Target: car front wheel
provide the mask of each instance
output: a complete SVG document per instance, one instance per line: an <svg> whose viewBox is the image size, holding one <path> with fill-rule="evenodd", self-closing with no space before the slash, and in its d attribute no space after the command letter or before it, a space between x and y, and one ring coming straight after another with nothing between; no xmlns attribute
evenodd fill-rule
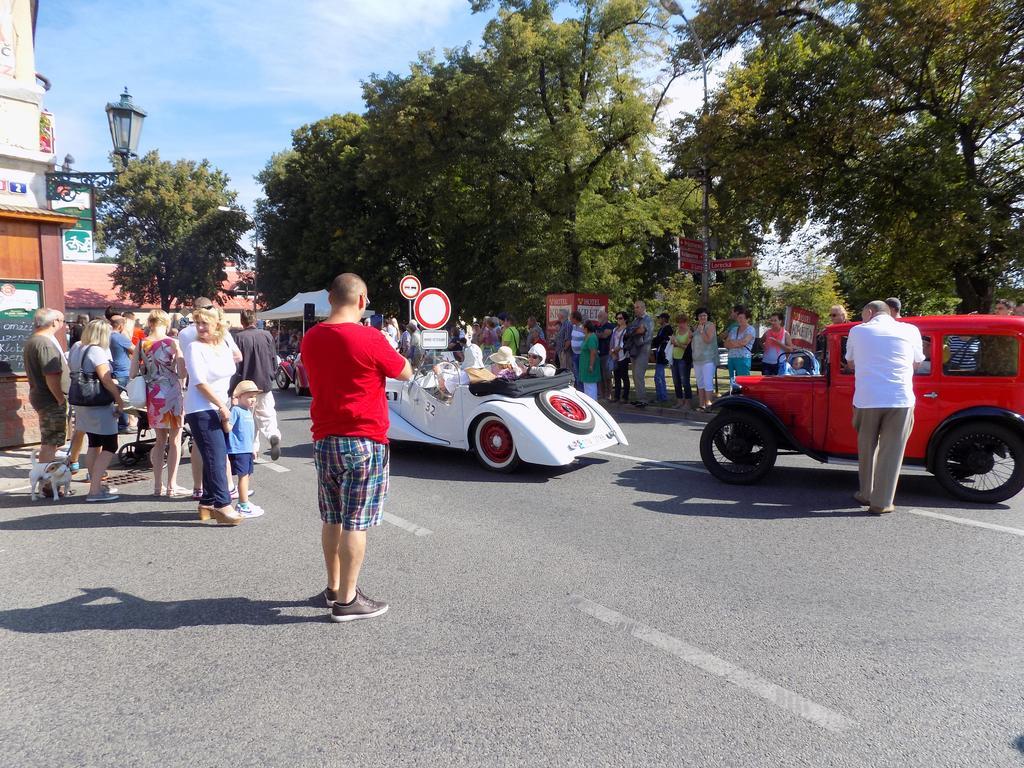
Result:
<svg viewBox="0 0 1024 768"><path fill-rule="evenodd" d="M764 420L755 415L729 408L717 416L703 429L700 442L700 450L702 461L710 473L723 482L734 484L752 484L763 478L774 466L777 455L777 439L773 428Z"/></svg>
<svg viewBox="0 0 1024 768"><path fill-rule="evenodd" d="M511 472L519 465L520 461L511 432L503 421L495 415L488 415L477 421L473 429L473 442L477 458L484 467L493 471L506 472Z"/></svg>
<svg viewBox="0 0 1024 768"><path fill-rule="evenodd" d="M286 391L290 388L290 380L285 371L279 369L276 375L276 383L279 390Z"/></svg>
<svg viewBox="0 0 1024 768"><path fill-rule="evenodd" d="M1024 488L1024 439L1015 431L1002 425L989 422L976 422L954 427L941 440L937 448L934 472L941 485L953 496L962 500L980 503L997 503L1013 497Z"/></svg>

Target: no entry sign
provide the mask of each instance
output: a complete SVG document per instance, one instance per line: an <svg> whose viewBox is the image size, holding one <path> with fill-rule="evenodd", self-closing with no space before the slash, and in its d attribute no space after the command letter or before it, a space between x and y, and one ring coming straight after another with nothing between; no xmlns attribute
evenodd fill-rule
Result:
<svg viewBox="0 0 1024 768"><path fill-rule="evenodd" d="M422 328L433 330L443 328L449 320L451 313L451 307L450 300L444 292L437 288L430 287L417 294L413 306L413 311L415 319Z"/></svg>
<svg viewBox="0 0 1024 768"><path fill-rule="evenodd" d="M399 284L401 295L408 300L413 300L421 292L421 282L415 275L406 275L401 279Z"/></svg>

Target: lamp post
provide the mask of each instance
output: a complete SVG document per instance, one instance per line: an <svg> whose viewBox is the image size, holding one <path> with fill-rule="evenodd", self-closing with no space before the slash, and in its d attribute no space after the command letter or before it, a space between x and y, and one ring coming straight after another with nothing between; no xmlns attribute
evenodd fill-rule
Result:
<svg viewBox="0 0 1024 768"><path fill-rule="evenodd" d="M126 88L117 103L107 103L106 108L114 153L120 157L123 165L127 165L128 160L135 156L146 112L134 104ZM48 172L46 176L47 200L55 200L74 201L77 192L109 189L114 183L120 170L109 172L72 172L70 166L73 160L69 154L65 159L61 172Z"/></svg>
<svg viewBox="0 0 1024 768"><path fill-rule="evenodd" d="M709 195L710 191L710 182L706 152L702 151L701 155L703 243L704 251L702 262L701 282L702 290L702 305L706 307L709 303L710 271ZM703 102L701 116L702 120L706 118L708 110L708 68L702 43L698 35L679 4L676 0L659 0L662 7L669 14L679 16L691 35L698 51L700 58L703 80Z"/></svg>
<svg viewBox="0 0 1024 768"><path fill-rule="evenodd" d="M259 242L258 231L255 220L243 209L229 206L218 206L219 211L239 214L245 218L252 224L255 234L253 243L254 251L253 282L253 312L258 314L258 274Z"/></svg>

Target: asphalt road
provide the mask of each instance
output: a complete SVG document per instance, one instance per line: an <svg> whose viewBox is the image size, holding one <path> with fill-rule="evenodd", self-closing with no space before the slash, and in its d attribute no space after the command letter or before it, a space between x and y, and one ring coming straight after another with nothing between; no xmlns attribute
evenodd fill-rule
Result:
<svg viewBox="0 0 1024 768"><path fill-rule="evenodd" d="M994 508L967 507L946 497L929 476L903 478L894 515L873 519L854 506L855 472L785 457L765 482L752 488L726 487L702 471L697 452L698 427L631 414L621 419L631 445L560 470L530 468L510 476L486 473L469 454L396 446L388 522L372 532L362 586L393 605L381 619L335 626L310 599L324 587L306 399L279 397L286 447L277 468L257 467L257 499L268 513L233 530L198 525L191 502L147 500L148 481L129 486L116 506L33 502L23 493L0 498L0 766L7 766L634 765L699 766L1024 766L1024 575L1024 498Z"/></svg>

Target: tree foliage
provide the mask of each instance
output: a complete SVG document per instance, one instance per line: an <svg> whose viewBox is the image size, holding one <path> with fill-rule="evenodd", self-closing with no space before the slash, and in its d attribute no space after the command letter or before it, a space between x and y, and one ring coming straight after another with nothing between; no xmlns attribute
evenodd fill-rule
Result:
<svg viewBox="0 0 1024 768"><path fill-rule="evenodd" d="M405 75L371 76L364 85L366 114L329 117L296 131L291 150L273 158L259 177L267 193L257 212L268 256L260 263L265 286L283 300L297 291L321 287L337 272L351 268L366 277L377 308L394 310L398 307L397 281L407 270L447 291L464 313L477 315L502 309L537 313L548 291L575 290L608 292L616 302L647 294L676 268L670 237L695 216L694 182L665 177L652 146L665 89L649 76L650 56L663 54L663 29L649 3L642 0L583 0L562 4L573 13L555 13L557 2L499 2L497 15L487 26L480 51L451 50L440 59L424 53Z"/></svg>
<svg viewBox="0 0 1024 768"><path fill-rule="evenodd" d="M674 149L677 168L688 167L703 153L710 158L718 202L733 224L754 240L773 228L785 236L808 222L823 222L831 254L854 303L895 293L916 297L922 307L944 307L954 295L964 311L988 309L997 283L1006 274L1021 275L1024 240L1021 215L1024 208L1024 6L1015 0L861 0L702 0L693 26L712 56L742 43L747 48L744 60L728 74L703 121L692 117L678 124L684 136ZM680 54L692 56L694 39L686 36Z"/></svg>
<svg viewBox="0 0 1024 768"><path fill-rule="evenodd" d="M233 206L236 194L229 188L229 178L206 161L162 161L155 150L130 162L119 175L115 186L100 198L99 213L101 245L116 248L117 259L112 281L136 304L157 303L167 312L176 304L180 306L199 295L218 297L226 277L225 264L248 267L248 256L239 244L240 237L251 227L243 215L218 210L218 206Z"/></svg>

